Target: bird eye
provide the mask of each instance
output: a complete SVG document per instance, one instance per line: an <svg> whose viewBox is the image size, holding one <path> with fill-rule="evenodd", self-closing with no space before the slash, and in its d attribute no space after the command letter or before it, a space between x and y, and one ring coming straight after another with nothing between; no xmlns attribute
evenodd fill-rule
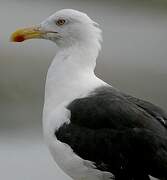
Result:
<svg viewBox="0 0 167 180"><path fill-rule="evenodd" d="M56 21L56 25L60 26L64 24L65 24L66 21L64 19L60 19Z"/></svg>

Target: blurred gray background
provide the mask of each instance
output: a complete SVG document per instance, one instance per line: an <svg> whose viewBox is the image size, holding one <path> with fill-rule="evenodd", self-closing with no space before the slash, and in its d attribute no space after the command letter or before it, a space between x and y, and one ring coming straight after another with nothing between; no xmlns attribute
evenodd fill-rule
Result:
<svg viewBox="0 0 167 180"><path fill-rule="evenodd" d="M123 1L115 0L53 0L0 0L0 103L0 179L8 180L40 180L69 180L56 166L51 157L43 141L42 132L42 122L41 124L43 102L45 78L48 66L56 53L56 46L52 42L41 40L32 40L17 44L9 42L9 35L18 28L32 25L38 23L56 11L63 8L72 8L86 12L91 17L100 24L100 26L103 31L103 48L98 59L96 74L101 78L121 90L141 98L144 98L166 109L167 109L167 10L167 1L159 0L121 0Z"/></svg>

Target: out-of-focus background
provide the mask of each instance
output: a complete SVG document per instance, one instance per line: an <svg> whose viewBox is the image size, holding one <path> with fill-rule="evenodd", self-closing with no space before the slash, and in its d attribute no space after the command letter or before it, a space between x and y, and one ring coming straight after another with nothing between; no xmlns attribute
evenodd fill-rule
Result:
<svg viewBox="0 0 167 180"><path fill-rule="evenodd" d="M17 44L9 42L9 35L18 28L32 25L38 23L56 11L63 8L71 8L83 11L100 24L100 26L103 31L103 48L98 59L96 74L101 78L124 91L141 98L144 98L166 109L167 109L167 1L159 0L100 0L4 0L0 0L0 99L0 179L8 180L12 178L12 180L57 180L68 180L68 178L57 168L44 144L42 134L42 112L44 91L45 77L48 67L56 52L56 46L51 42L43 40L32 40Z"/></svg>

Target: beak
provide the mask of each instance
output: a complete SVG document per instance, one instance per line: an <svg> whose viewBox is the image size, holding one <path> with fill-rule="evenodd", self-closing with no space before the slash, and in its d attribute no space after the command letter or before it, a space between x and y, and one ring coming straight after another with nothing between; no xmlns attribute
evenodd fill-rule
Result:
<svg viewBox="0 0 167 180"><path fill-rule="evenodd" d="M21 29L16 30L14 33L13 32L10 38L10 41L15 42L20 42L24 41L28 39L40 38L44 38L43 37L46 33L45 31L39 30L41 29L40 26L35 26L33 27L32 27Z"/></svg>

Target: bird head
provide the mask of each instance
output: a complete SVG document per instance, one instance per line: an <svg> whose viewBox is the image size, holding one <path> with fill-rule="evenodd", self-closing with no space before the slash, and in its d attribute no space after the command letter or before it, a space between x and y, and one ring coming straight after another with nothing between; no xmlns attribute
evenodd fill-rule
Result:
<svg viewBox="0 0 167 180"><path fill-rule="evenodd" d="M67 47L72 46L78 44L89 43L96 43L96 45L100 48L101 35L101 31L98 27L98 24L96 23L92 20L84 13L75 10L69 9L64 9L57 12L39 24L32 27L21 29L18 30L11 35L11 41L16 42L21 42L28 39L33 39L35 38L40 39L45 39L50 40L56 43L58 46L63 47Z"/></svg>

